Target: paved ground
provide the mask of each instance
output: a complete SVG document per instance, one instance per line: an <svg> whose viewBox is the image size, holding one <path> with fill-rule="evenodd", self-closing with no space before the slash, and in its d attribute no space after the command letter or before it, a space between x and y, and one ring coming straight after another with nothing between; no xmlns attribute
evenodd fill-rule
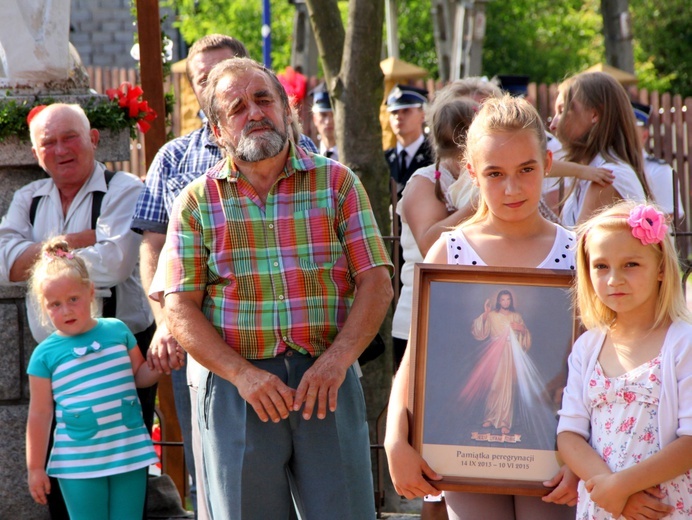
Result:
<svg viewBox="0 0 692 520"><path fill-rule="evenodd" d="M422 505L422 499L416 499L408 500L401 498L399 502L395 505L389 504L385 504L380 518L388 520L420 520L420 513ZM384 512L388 508L391 510L396 510L399 512Z"/></svg>

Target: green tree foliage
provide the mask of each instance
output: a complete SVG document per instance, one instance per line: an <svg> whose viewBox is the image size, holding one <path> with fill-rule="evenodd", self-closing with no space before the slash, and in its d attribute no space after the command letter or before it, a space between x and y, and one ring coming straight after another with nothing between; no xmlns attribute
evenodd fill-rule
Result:
<svg viewBox="0 0 692 520"><path fill-rule="evenodd" d="M565 77L585 69L605 59L600 0L492 0L486 6L487 20L483 59L483 74L490 76L503 73L528 74L533 81L549 83L558 82ZM639 86L650 90L669 91L686 96L692 95L692 20L689 0L629 0L634 38L635 72L639 79ZM399 0L398 7L401 58L429 70L434 78L437 74L437 64L429 0Z"/></svg>
<svg viewBox="0 0 692 520"><path fill-rule="evenodd" d="M431 77L438 77L438 64L431 12L431 5L429 0L398 0L397 5L397 20L399 32L399 50L401 59L425 69L429 72Z"/></svg>
<svg viewBox="0 0 692 520"><path fill-rule="evenodd" d="M487 4L487 20L483 59L484 73L490 76L498 74L528 74L532 81L547 83L559 82L566 76L576 73L604 60L604 45L601 31L602 21L598 8L599 0L564 0L557 2L553 0L512 0L511 2L493 1Z"/></svg>
<svg viewBox="0 0 692 520"><path fill-rule="evenodd" d="M203 36L213 33L227 34L236 38L245 44L252 58L261 61L263 56L261 28L262 24L262 0L165 0L165 4L177 11L177 19L174 23L187 43L192 43ZM280 72L290 63L294 8L287 0L271 0L272 42L272 68Z"/></svg>
<svg viewBox="0 0 692 520"><path fill-rule="evenodd" d="M488 3L486 8L487 20L483 59L483 74L490 76L498 74L527 74L536 82L554 82L603 60L604 54L598 0L565 0L558 2L551 0L496 0ZM429 70L433 77L437 76L437 60L429 0L406 0L398 2L398 17L401 58Z"/></svg>
<svg viewBox="0 0 692 520"><path fill-rule="evenodd" d="M490 76L498 74L528 74L533 81L551 83L605 60L599 0L494 0L487 3L487 20L483 59L483 74ZM640 80L639 86L651 90L670 91L687 96L692 95L692 20L689 14L689 0L630 0L634 37L635 71ZM177 26L186 41L191 42L206 34L220 31L244 41L254 59L262 59L262 40L261 36L262 2L258 0L165 0L178 14ZM401 59L425 68L435 78L438 73L430 0L398 0L397 5ZM272 0L272 57L274 70L281 70L290 63L294 7L286 0ZM346 2L339 0L339 5L345 17Z"/></svg>
<svg viewBox="0 0 692 520"><path fill-rule="evenodd" d="M669 91L686 96L692 96L692 19L689 0L630 0L630 11L632 15L633 30L635 38L635 71L640 79L639 85L650 90Z"/></svg>

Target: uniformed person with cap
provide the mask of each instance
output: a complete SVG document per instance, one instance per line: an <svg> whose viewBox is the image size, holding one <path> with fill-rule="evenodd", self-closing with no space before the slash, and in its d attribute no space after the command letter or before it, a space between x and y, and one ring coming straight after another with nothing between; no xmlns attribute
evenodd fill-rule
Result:
<svg viewBox="0 0 692 520"><path fill-rule="evenodd" d="M632 101L631 102L637 123L637 129L642 143L644 158L644 168L647 181L656 202L668 215L674 215L674 184L675 180L673 170L664 160L657 157L652 154L648 154L645 148L650 136L649 131L649 119L651 112L651 106ZM677 209L677 218L679 219L685 216L678 184L677 190L678 196Z"/></svg>
<svg viewBox="0 0 692 520"><path fill-rule="evenodd" d="M318 133L319 149L320 154L338 161L338 152L336 140L333 111L328 92L323 84L313 90L313 103L312 107L313 121Z"/></svg>
<svg viewBox="0 0 692 520"><path fill-rule="evenodd" d="M406 85L396 85L388 95L386 103L391 127L397 141L396 147L385 150L385 156L389 166L391 178L397 182L397 192L400 197L407 181L416 170L422 167L430 165L433 161L432 152L423 132L424 116L424 106L427 102L427 90Z"/></svg>

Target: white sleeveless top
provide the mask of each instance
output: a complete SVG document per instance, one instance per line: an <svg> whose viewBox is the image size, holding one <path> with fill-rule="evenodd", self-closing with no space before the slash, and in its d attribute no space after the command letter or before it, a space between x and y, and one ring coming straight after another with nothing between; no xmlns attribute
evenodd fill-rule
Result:
<svg viewBox="0 0 692 520"><path fill-rule="evenodd" d="M556 269L575 270L576 264L575 258L576 252L576 234L556 224L556 234L552 249L546 257L537 267L544 269ZM441 234L446 239L447 247L447 263L453 265L485 266L487 265L476 252L466 238L461 228Z"/></svg>

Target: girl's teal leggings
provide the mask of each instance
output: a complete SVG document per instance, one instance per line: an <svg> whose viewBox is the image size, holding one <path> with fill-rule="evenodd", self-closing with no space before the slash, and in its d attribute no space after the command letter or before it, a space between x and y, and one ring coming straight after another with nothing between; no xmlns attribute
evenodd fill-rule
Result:
<svg viewBox="0 0 692 520"><path fill-rule="evenodd" d="M141 468L130 472L103 477L80 479L72 479L58 478L59 482L71 520L125 520L142 519L146 492L147 468Z"/></svg>

